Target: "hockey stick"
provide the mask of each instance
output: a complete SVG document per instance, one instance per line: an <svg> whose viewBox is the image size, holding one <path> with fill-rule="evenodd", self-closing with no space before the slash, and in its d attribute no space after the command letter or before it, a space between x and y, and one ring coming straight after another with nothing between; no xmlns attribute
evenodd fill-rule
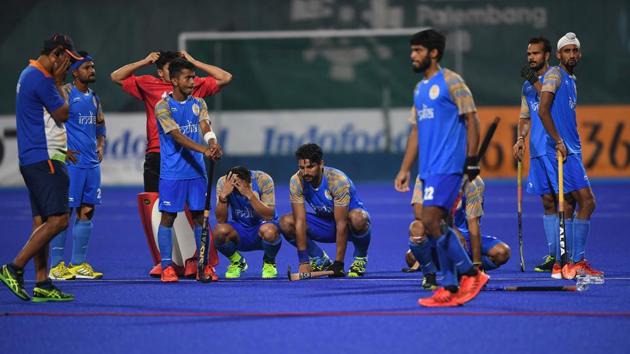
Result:
<svg viewBox="0 0 630 354"><path fill-rule="evenodd" d="M573 292L577 291L577 287L574 285L572 286L516 286L494 287L487 287L483 288L483 291L533 291L537 292L542 291L564 291Z"/></svg>
<svg viewBox="0 0 630 354"><path fill-rule="evenodd" d="M204 209L202 229L200 240L200 246L198 258L197 276L197 280L203 283L208 283L211 279L205 275L205 269L207 262L209 243L209 216L211 208L211 201L213 178L215 166L215 160L210 160L208 171L208 176L206 196Z"/></svg>
<svg viewBox="0 0 630 354"><path fill-rule="evenodd" d="M558 172L558 187L559 191L558 196L558 207L559 229L559 243L560 249L561 267L568 263L568 257L566 247L566 234L564 210L564 197L563 174L563 160L561 152L557 150Z"/></svg>
<svg viewBox="0 0 630 354"><path fill-rule="evenodd" d="M332 271L317 271L311 272L293 273L291 272L291 268L289 265L287 272L287 274L289 281L295 281L308 279L329 276L334 274L334 272Z"/></svg>
<svg viewBox="0 0 630 354"><path fill-rule="evenodd" d="M522 224L522 162L518 160L517 169L517 208L518 230L519 249L520 259L520 267L522 272L525 272L525 265L523 245Z"/></svg>

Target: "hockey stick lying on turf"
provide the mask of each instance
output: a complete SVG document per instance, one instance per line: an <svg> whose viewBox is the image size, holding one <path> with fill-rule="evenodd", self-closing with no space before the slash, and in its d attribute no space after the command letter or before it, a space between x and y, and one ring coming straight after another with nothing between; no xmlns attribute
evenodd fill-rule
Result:
<svg viewBox="0 0 630 354"><path fill-rule="evenodd" d="M542 291L565 291L572 292L577 291L577 286L506 286L504 287L487 287L483 288L483 291L537 291L535 292Z"/></svg>
<svg viewBox="0 0 630 354"><path fill-rule="evenodd" d="M519 251L520 257L520 264L521 272L525 272L525 265L523 245L522 222L522 162L518 160L517 167L517 208L518 230Z"/></svg>
<svg viewBox="0 0 630 354"><path fill-rule="evenodd" d="M205 275L205 267L207 263L209 244L209 221L210 205L214 171L215 167L215 160L210 160L208 171L207 189L204 209L202 229L200 240L200 244L197 273L197 280L203 283L208 283L211 279Z"/></svg>
<svg viewBox="0 0 630 354"><path fill-rule="evenodd" d="M322 277L333 275L335 273L332 271L317 271L311 272L293 273L291 272L291 268L289 265L287 272L288 279L291 281L305 280L306 279Z"/></svg>

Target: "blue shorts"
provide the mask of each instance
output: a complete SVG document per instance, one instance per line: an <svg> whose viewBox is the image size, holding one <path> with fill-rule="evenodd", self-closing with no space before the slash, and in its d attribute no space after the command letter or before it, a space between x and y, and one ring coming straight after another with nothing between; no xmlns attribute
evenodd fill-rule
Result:
<svg viewBox="0 0 630 354"><path fill-rule="evenodd" d="M528 193L541 196L554 193L552 185L547 171L551 169L551 161L544 155L530 159L530 163L528 179L526 189Z"/></svg>
<svg viewBox="0 0 630 354"><path fill-rule="evenodd" d="M277 221L263 222L257 225L251 226L246 226L238 222L234 221L229 221L228 224L232 226L236 231L239 237L239 242L237 246L237 251L244 251L263 250L262 239L259 235L259 230L262 225L269 223L271 223L275 225L279 233L279 227Z"/></svg>
<svg viewBox="0 0 630 354"><path fill-rule="evenodd" d="M99 205L101 204L101 191L100 187L101 181L101 175L100 166L95 166L91 168L84 168L76 167L72 165L68 165L68 172L70 180L69 189L69 207L74 208L80 207L82 204Z"/></svg>
<svg viewBox="0 0 630 354"><path fill-rule="evenodd" d="M326 243L336 243L336 222L333 216L329 217L321 216L311 213L306 213L307 235L308 239L319 242Z"/></svg>
<svg viewBox="0 0 630 354"><path fill-rule="evenodd" d="M586 188L590 188L590 182L583 164L581 154L570 154L564 163L563 168L563 172L564 194ZM547 172L555 194L559 192L558 183L557 158L556 157L547 156L551 168Z"/></svg>
<svg viewBox="0 0 630 354"><path fill-rule="evenodd" d="M489 251L497 245L502 243L502 241L493 236L487 235L482 235L481 238L481 252L482 256L487 256ZM466 241L468 249L469 250L471 250L470 238L469 240L467 237ZM469 251L469 255L472 259L472 253L473 252Z"/></svg>
<svg viewBox="0 0 630 354"><path fill-rule="evenodd" d="M448 211L453 207L459 193L462 183L462 175L458 174L442 174L438 175L433 175L421 180L423 185L423 207L436 206Z"/></svg>
<svg viewBox="0 0 630 354"><path fill-rule="evenodd" d="M159 187L159 196L160 200L159 209L162 212L176 213L184 211L186 204L190 211L199 211L204 210L205 198L207 187L207 183L205 178L199 177L200 178L181 180L168 180L160 178Z"/></svg>
<svg viewBox="0 0 630 354"><path fill-rule="evenodd" d="M38 216L45 218L52 215L64 214L69 212L68 199L69 181L66 164L55 160L46 160L32 164L20 166L20 171L22 175L29 192L29 196L31 207L33 217Z"/></svg>

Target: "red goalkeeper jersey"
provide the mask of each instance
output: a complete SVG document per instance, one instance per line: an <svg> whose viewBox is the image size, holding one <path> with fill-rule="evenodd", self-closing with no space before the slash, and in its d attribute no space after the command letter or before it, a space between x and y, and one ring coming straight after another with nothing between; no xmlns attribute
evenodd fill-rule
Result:
<svg viewBox="0 0 630 354"><path fill-rule="evenodd" d="M147 120L146 125L147 144L146 153L153 152L160 152L159 134L155 114L155 107L158 102L174 89L172 85L154 76L150 75L134 76L132 75L122 81L122 87L124 91L136 98L144 102ZM195 85L192 96L201 98L212 95L220 91L220 87L214 78L210 77L197 77L195 80Z"/></svg>

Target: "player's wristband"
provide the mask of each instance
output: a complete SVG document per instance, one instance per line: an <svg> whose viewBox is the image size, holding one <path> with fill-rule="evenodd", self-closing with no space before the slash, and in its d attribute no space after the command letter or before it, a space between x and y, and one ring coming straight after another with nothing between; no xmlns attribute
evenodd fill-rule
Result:
<svg viewBox="0 0 630 354"><path fill-rule="evenodd" d="M96 133L97 137L100 136L106 136L106 128L105 124L97 124L96 127Z"/></svg>
<svg viewBox="0 0 630 354"><path fill-rule="evenodd" d="M204 141L209 144L211 139L213 139L217 140L216 134L212 131L210 131L204 134Z"/></svg>
<svg viewBox="0 0 630 354"><path fill-rule="evenodd" d="M305 250L302 251L298 250L298 255L299 263L301 264L305 263L309 263L308 252Z"/></svg>

